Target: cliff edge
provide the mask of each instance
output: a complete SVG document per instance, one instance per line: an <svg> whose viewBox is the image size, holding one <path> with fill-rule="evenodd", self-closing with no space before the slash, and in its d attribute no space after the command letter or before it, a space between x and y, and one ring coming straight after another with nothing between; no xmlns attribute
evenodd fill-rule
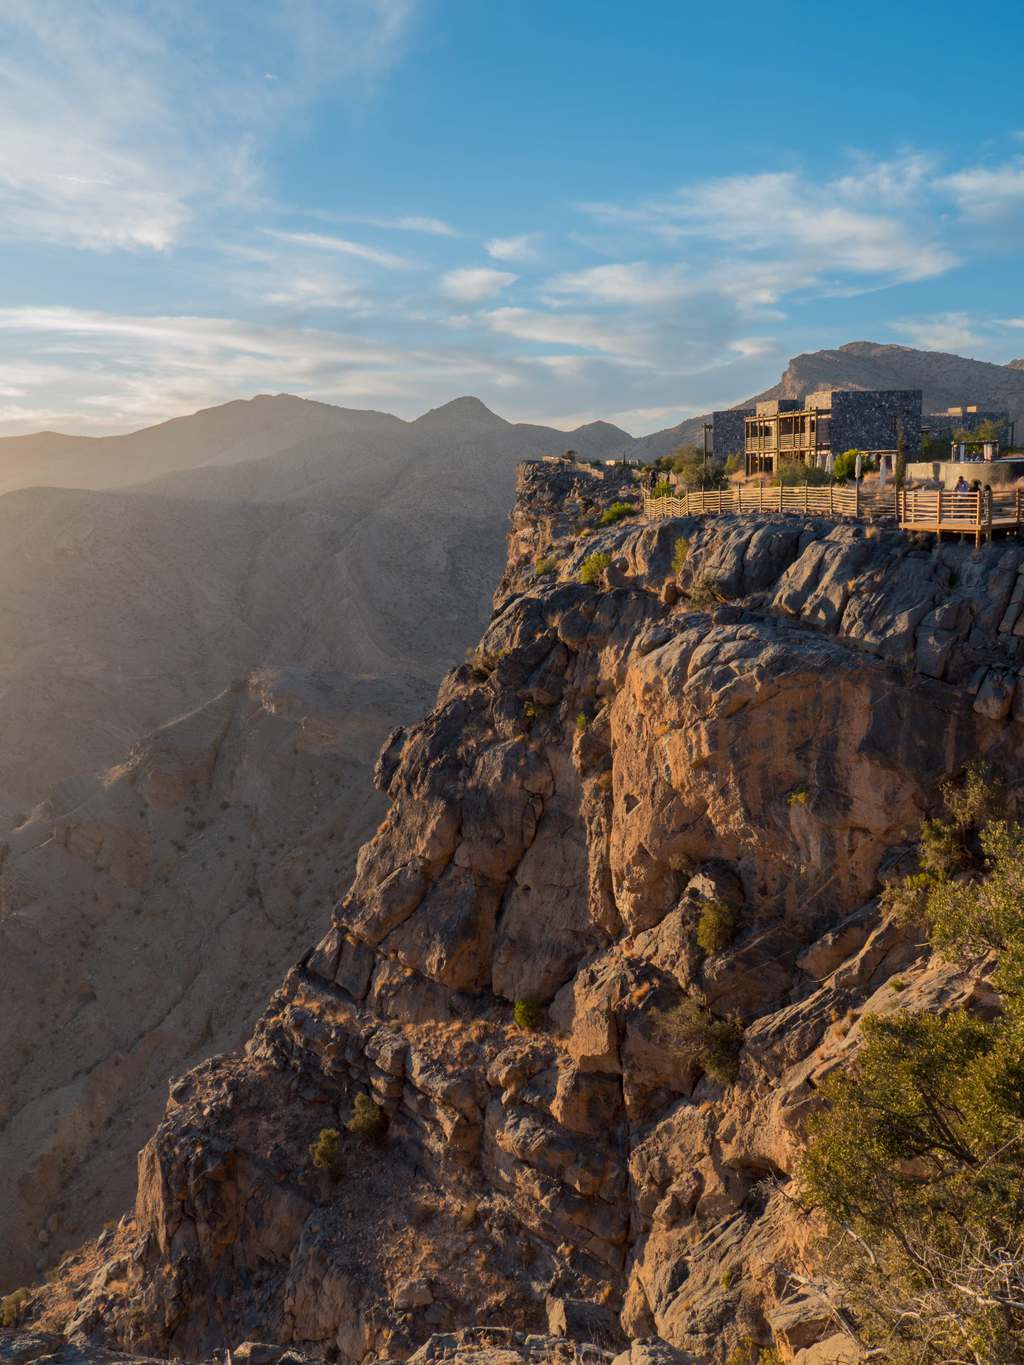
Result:
<svg viewBox="0 0 1024 1365"><path fill-rule="evenodd" d="M806 1365L856 1357L829 1310L815 1257L816 1221L793 1198L792 1175L819 1085L857 1051L864 1021L899 1006L938 1011L986 999L985 969L946 962L878 908L881 886L911 868L920 821L936 809L940 779L982 756L1011 791L1020 778L1024 713L1024 553L1017 547L929 546L877 528L782 516L603 522L629 481L533 462L520 467L506 571L479 649L446 676L429 717L389 736L374 777L391 804L321 942L287 975L242 1054L213 1058L172 1083L164 1121L140 1155L136 1208L19 1303L19 1319L83 1347L195 1359L237 1342L272 1342L311 1357L354 1361L588 1359L640 1363L754 1361L763 1347ZM489 1347L462 1330L472 1325L504 1329Z"/></svg>

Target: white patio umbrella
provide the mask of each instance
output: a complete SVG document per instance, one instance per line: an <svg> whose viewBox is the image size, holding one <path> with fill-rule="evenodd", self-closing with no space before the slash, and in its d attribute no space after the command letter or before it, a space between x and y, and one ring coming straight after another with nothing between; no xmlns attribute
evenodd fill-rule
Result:
<svg viewBox="0 0 1024 1365"><path fill-rule="evenodd" d="M862 453L858 452L855 462L855 478L859 481L862 475L862 470L863 458Z"/></svg>
<svg viewBox="0 0 1024 1365"><path fill-rule="evenodd" d="M887 457L881 456L879 460L879 478L878 485L880 491L886 487L887 468Z"/></svg>
<svg viewBox="0 0 1024 1365"><path fill-rule="evenodd" d="M834 470L834 458L833 454L830 450L825 459L825 464L824 466L827 473L832 474Z"/></svg>

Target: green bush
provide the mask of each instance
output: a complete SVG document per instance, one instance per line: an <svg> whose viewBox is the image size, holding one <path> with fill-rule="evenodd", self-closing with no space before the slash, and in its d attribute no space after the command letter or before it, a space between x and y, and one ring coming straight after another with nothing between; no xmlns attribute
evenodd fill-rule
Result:
<svg viewBox="0 0 1024 1365"><path fill-rule="evenodd" d="M978 858L938 839L932 870L913 878L913 894L936 949L949 958L975 967L981 954L995 954L994 984L1001 994L1001 1012L988 1018L958 1008L942 1014L902 1010L863 1019L864 1042L851 1067L832 1074L821 1089L825 1107L808 1124L809 1144L799 1172L804 1195L822 1211L829 1225L831 1273L839 1275L846 1311L854 1318L863 1344L889 1360L925 1365L1015 1361L1024 1335L1024 899L1024 831L1001 820L986 820L977 835ZM975 769L959 785L947 784L947 830L967 830L988 806L991 787Z"/></svg>
<svg viewBox="0 0 1024 1365"><path fill-rule="evenodd" d="M735 936L736 924L736 910L718 901L704 901L699 914L696 932L696 940L700 948L708 954L716 954L725 950L732 942Z"/></svg>
<svg viewBox="0 0 1024 1365"><path fill-rule="evenodd" d="M674 471L686 488L699 489L713 489L723 487L726 482L725 466L708 459L706 463L704 453L701 447L690 445L681 445L671 455L661 458L658 462L659 466Z"/></svg>
<svg viewBox="0 0 1024 1365"><path fill-rule="evenodd" d="M362 1138L374 1140L382 1138L387 1126L387 1119L382 1109L367 1094L360 1092L354 1096L352 1115L346 1124L347 1131Z"/></svg>
<svg viewBox="0 0 1024 1365"><path fill-rule="evenodd" d="M607 553L595 551L586 558L581 567L579 575L581 583L588 584L594 584L598 582L611 562L611 557Z"/></svg>
<svg viewBox="0 0 1024 1365"><path fill-rule="evenodd" d="M695 1058L705 1073L720 1084L726 1085L735 1081L739 1073L739 1055L743 1039L743 1028L737 1020L716 1018L696 1000L688 998L660 1017L661 1032L670 1045Z"/></svg>
<svg viewBox="0 0 1024 1365"><path fill-rule="evenodd" d="M310 1145L309 1154L314 1167L325 1172L333 1179L338 1179L341 1173L341 1139L338 1130L331 1128L323 1128L319 1133L315 1141Z"/></svg>
<svg viewBox="0 0 1024 1365"><path fill-rule="evenodd" d="M745 468L745 459L744 454L739 451L728 456L725 461L724 468L727 476L738 472Z"/></svg>
<svg viewBox="0 0 1024 1365"><path fill-rule="evenodd" d="M678 576L682 569L687 559L689 550L689 541L684 537L678 537L674 544L672 563L672 569L674 574Z"/></svg>
<svg viewBox="0 0 1024 1365"><path fill-rule="evenodd" d="M577 731L581 733L586 730L588 722L586 715L581 712L576 715L575 722L575 727Z"/></svg>
<svg viewBox="0 0 1024 1365"><path fill-rule="evenodd" d="M514 1017L516 1025L525 1030L535 1031L540 1028L543 1018L543 1007L537 1002L531 999L523 998L516 1000L514 1007Z"/></svg>
<svg viewBox="0 0 1024 1365"><path fill-rule="evenodd" d="M833 476L836 481L842 482L854 478L857 457L863 453L856 449L850 449L835 457L833 465Z"/></svg>
<svg viewBox="0 0 1024 1365"><path fill-rule="evenodd" d="M787 486L827 486L833 482L833 475L829 474L826 470L794 461L784 463L779 472L773 479L773 484Z"/></svg>
<svg viewBox="0 0 1024 1365"><path fill-rule="evenodd" d="M557 567L558 561L556 557L552 555L539 557L535 562L534 569L536 576L546 576L554 573Z"/></svg>
<svg viewBox="0 0 1024 1365"><path fill-rule="evenodd" d="M787 795L787 805L791 808L806 806L810 800L810 795L806 788L795 788Z"/></svg>
<svg viewBox="0 0 1024 1365"><path fill-rule="evenodd" d="M639 508L633 504L620 501L616 501L603 511L599 519L600 525L605 526L612 525L625 518L637 515Z"/></svg>
<svg viewBox="0 0 1024 1365"><path fill-rule="evenodd" d="M651 496L657 498L674 496L676 492L675 485L668 479L662 478L656 482L651 491Z"/></svg>

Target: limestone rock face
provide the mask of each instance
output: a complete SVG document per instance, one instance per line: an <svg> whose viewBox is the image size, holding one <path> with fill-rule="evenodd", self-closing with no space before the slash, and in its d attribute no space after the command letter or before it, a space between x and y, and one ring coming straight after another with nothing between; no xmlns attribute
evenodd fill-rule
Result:
<svg viewBox="0 0 1024 1365"><path fill-rule="evenodd" d="M881 881L909 863L920 819L936 810L938 780L978 754L1019 788L1023 735L1015 718L1017 636L1001 628L1021 569L1016 548L924 554L897 537L800 518L731 518L598 527L597 513L630 487L555 466L523 466L505 574L480 648L445 678L429 717L388 737L376 771L390 811L363 849L327 932L276 992L242 1054L212 1058L173 1084L164 1120L141 1154L135 1211L30 1298L26 1319L81 1341L197 1357L228 1341L268 1341L343 1360L703 1362L719 1365L750 1342L810 1361L846 1348L806 1281L816 1230L786 1194L821 1080L856 1054L864 1017L903 1006L939 1010L982 998L981 976L943 963L877 909ZM940 674L914 672L924 641L937 630L955 637ZM710 1020L734 1020L736 1051L715 1062L705 1032ZM596 549L617 563L614 583L582 584L578 570ZM325 1129L338 1135L331 1161L315 1163L310 1150ZM682 573L671 572L677 541L688 542Z"/></svg>

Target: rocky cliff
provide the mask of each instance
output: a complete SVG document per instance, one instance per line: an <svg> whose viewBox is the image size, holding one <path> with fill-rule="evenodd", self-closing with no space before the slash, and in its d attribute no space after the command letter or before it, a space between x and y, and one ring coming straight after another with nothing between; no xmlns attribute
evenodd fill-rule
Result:
<svg viewBox="0 0 1024 1365"><path fill-rule="evenodd" d="M594 1360L753 1361L762 1346L808 1365L853 1358L820 1296L813 1221L794 1198L793 1169L820 1081L854 1054L864 1018L900 1006L937 1010L987 999L984 973L947 964L878 911L880 884L913 866L913 843L942 777L980 755L1013 786L1020 779L1024 712L1024 553L1018 548L919 545L889 530L775 516L600 525L600 510L628 490L554 465L521 466L506 570L480 648L445 678L430 716L388 738L375 777L391 803L322 939L286 977L241 1054L213 1057L172 1084L164 1120L141 1154L135 1209L18 1304L21 1319L79 1342L191 1358L252 1338L339 1360L574 1359L580 1341L596 1342ZM506 1329L509 1354L487 1356L460 1329L474 1323Z"/></svg>

